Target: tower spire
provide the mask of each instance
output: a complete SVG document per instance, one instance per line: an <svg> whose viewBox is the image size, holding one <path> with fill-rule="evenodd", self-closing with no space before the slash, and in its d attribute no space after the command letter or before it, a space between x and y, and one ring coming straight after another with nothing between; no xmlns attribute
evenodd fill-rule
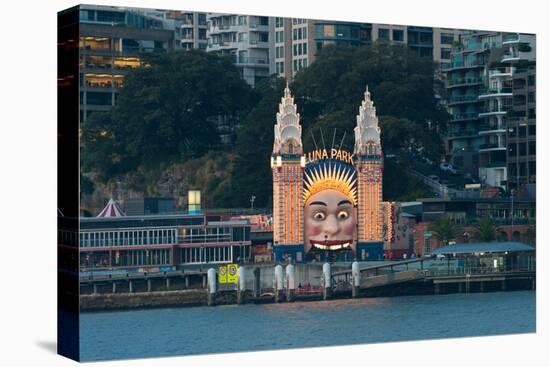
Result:
<svg viewBox="0 0 550 367"><path fill-rule="evenodd" d="M355 132L355 153L360 154L368 141L370 141L376 144L380 145L380 129L378 125L378 118L376 114L376 107L371 99L371 95L367 84L364 94L364 98L359 109L359 113L356 118L357 124L354 130Z"/></svg>

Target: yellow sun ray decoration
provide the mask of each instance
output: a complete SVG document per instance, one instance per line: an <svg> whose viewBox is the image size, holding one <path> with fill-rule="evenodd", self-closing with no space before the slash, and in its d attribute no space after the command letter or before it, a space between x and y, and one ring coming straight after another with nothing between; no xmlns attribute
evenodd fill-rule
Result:
<svg viewBox="0 0 550 367"><path fill-rule="evenodd" d="M342 193L350 199L355 207L357 204L357 178L355 169L351 166L341 161L329 159L314 162L306 165L304 172L304 180L303 199L304 205L310 197L321 191L328 189L336 190Z"/></svg>

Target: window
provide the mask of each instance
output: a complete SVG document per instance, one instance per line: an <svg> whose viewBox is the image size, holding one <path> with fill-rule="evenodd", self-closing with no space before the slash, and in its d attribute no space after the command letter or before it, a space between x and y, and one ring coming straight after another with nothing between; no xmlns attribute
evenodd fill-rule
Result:
<svg viewBox="0 0 550 367"><path fill-rule="evenodd" d="M306 55L307 55L307 43L304 43L303 46L303 54Z"/></svg>
<svg viewBox="0 0 550 367"><path fill-rule="evenodd" d="M294 44L293 47L293 56L296 56L297 54L297 44Z"/></svg>
<svg viewBox="0 0 550 367"><path fill-rule="evenodd" d="M424 47L425 48L420 48L420 56L423 57L432 57L432 48Z"/></svg>
<svg viewBox="0 0 550 367"><path fill-rule="evenodd" d="M293 40L297 40L297 29L293 29Z"/></svg>
<svg viewBox="0 0 550 367"><path fill-rule="evenodd" d="M378 31L378 38L384 40L389 40L389 29L381 28L379 28Z"/></svg>
<svg viewBox="0 0 550 367"><path fill-rule="evenodd" d="M280 43L284 41L283 31L277 31L276 34L276 43Z"/></svg>
<svg viewBox="0 0 550 367"><path fill-rule="evenodd" d="M276 17L275 20L275 27L283 27L283 18L281 17Z"/></svg>
<svg viewBox="0 0 550 367"><path fill-rule="evenodd" d="M206 14L200 14L199 13L198 18L199 25L206 25Z"/></svg>
<svg viewBox="0 0 550 367"><path fill-rule="evenodd" d="M283 58L284 56L284 47L282 46L278 46L280 47L276 47L275 52L276 50L276 58Z"/></svg>
<svg viewBox="0 0 550 367"><path fill-rule="evenodd" d="M297 36L299 41L300 40L302 39L302 28L298 28L297 32L298 34Z"/></svg>
<svg viewBox="0 0 550 367"><path fill-rule="evenodd" d="M87 104L94 105L111 105L112 103L112 93L94 92L87 92L86 95L86 100Z"/></svg>
<svg viewBox="0 0 550 367"><path fill-rule="evenodd" d="M534 141L529 141L528 143L528 147L529 155L535 155L536 153L536 142Z"/></svg>
<svg viewBox="0 0 550 367"><path fill-rule="evenodd" d="M326 37L334 37L335 35L335 26L333 25L324 25L323 28L323 35Z"/></svg>
<svg viewBox="0 0 550 367"><path fill-rule="evenodd" d="M392 31L392 35L393 41L404 41L404 31L402 30L398 30L396 29Z"/></svg>
<svg viewBox="0 0 550 367"><path fill-rule="evenodd" d="M508 147L508 155L511 156L515 156L516 154L516 144L509 144Z"/></svg>
<svg viewBox="0 0 550 367"><path fill-rule="evenodd" d="M451 48L441 48L441 53L440 55L441 59L450 59Z"/></svg>
<svg viewBox="0 0 550 367"><path fill-rule="evenodd" d="M307 39L307 27L303 28L303 38L306 39Z"/></svg>
<svg viewBox="0 0 550 367"><path fill-rule="evenodd" d="M525 156L526 154L526 143L523 142L518 144L519 148L519 155L521 156Z"/></svg>
<svg viewBox="0 0 550 367"><path fill-rule="evenodd" d="M536 134L536 125L529 125L528 127L528 131L529 135L535 136Z"/></svg>
<svg viewBox="0 0 550 367"><path fill-rule="evenodd" d="M280 74L284 73L284 62L277 62L276 65L276 71L279 75Z"/></svg>
<svg viewBox="0 0 550 367"><path fill-rule="evenodd" d="M268 37L269 33L267 32L261 32L259 35L259 41L262 42L268 42L269 40L269 35Z"/></svg>
<svg viewBox="0 0 550 367"><path fill-rule="evenodd" d="M302 55L302 43L299 43L298 46L298 55Z"/></svg>
<svg viewBox="0 0 550 367"><path fill-rule="evenodd" d="M453 33L441 33L440 38L440 43L443 44L452 44L454 40L454 36Z"/></svg>

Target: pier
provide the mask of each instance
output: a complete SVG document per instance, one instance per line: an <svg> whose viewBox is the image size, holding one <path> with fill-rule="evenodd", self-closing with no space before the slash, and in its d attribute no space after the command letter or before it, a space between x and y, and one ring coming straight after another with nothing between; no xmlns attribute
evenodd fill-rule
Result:
<svg viewBox="0 0 550 367"><path fill-rule="evenodd" d="M522 290L536 288L536 273L534 267L466 267L457 259L418 258L398 261L385 261L374 264L367 262L340 263L278 264L242 264L239 269L236 283L221 284L218 280L218 266L214 265L193 269L156 273L146 273L86 275L80 278L81 292L81 311L91 310L210 305L283 302L295 302L315 300L329 300L335 298L347 298L433 294Z"/></svg>

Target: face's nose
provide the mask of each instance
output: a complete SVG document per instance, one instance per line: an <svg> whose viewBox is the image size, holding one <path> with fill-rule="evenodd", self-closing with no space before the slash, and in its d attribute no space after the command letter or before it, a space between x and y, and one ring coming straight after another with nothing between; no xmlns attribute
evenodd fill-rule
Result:
<svg viewBox="0 0 550 367"><path fill-rule="evenodd" d="M338 222L335 216L333 215L329 215L325 220L325 222L323 226L323 232L325 240L331 240L339 231L340 230Z"/></svg>

